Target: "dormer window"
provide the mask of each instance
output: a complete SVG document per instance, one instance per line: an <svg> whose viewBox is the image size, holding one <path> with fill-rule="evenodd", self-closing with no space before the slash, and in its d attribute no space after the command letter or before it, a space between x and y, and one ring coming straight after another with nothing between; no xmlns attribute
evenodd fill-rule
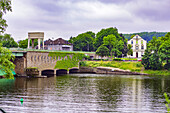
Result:
<svg viewBox="0 0 170 113"><path fill-rule="evenodd" d="M138 36L135 37L138 38Z"/></svg>

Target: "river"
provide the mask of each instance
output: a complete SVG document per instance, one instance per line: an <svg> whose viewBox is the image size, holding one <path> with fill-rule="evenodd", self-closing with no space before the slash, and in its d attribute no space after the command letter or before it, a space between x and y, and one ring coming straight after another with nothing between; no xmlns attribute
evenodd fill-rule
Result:
<svg viewBox="0 0 170 113"><path fill-rule="evenodd" d="M0 108L9 113L43 113L72 112L78 112L82 113L87 112L87 113L104 112L127 113L166 113L165 100L163 93L166 92L170 95L170 77L158 76L150 76L118 75L113 75L91 74L71 74L62 76L43 78L15 78L14 80L0 79ZM19 103L21 98L23 98L23 104Z"/></svg>

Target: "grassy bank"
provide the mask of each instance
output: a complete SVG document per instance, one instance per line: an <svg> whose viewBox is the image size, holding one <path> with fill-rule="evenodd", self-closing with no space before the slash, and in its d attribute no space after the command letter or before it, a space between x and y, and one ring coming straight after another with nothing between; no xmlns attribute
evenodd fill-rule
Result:
<svg viewBox="0 0 170 113"><path fill-rule="evenodd" d="M170 75L170 71L164 70L155 70L157 71L151 70L144 70L144 68L142 64L140 63L142 62L131 62L115 61L84 61L80 63L82 65L80 66L95 67L100 67L98 66L108 67L121 68L119 69L129 70L133 72L135 71L136 72L140 72L149 74L154 75Z"/></svg>

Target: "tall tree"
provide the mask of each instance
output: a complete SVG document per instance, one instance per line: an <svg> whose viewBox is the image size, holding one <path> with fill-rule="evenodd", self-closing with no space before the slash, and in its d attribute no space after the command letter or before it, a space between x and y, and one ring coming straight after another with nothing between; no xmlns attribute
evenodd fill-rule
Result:
<svg viewBox="0 0 170 113"><path fill-rule="evenodd" d="M5 15L7 11L12 11L11 4L11 0L0 0L0 33L5 31L8 25L7 25L6 21L3 17L4 13Z"/></svg>
<svg viewBox="0 0 170 113"><path fill-rule="evenodd" d="M129 55L133 54L133 52L131 44L128 44L127 49L128 50L127 53Z"/></svg>
<svg viewBox="0 0 170 113"><path fill-rule="evenodd" d="M10 70L14 70L15 66L11 61L12 60L14 60L14 56L13 56L11 51L9 49L3 48L1 42L0 45L0 69L6 73L5 76L7 78L8 78L12 79L13 77L12 71Z"/></svg>
<svg viewBox="0 0 170 113"><path fill-rule="evenodd" d="M93 51L94 50L93 45L94 37L93 39L92 34L94 33L88 32L80 34L76 37L74 37L68 41L71 42L72 42L73 46L74 44L73 49L75 51Z"/></svg>
<svg viewBox="0 0 170 113"><path fill-rule="evenodd" d="M109 50L106 46L102 45L97 49L96 54L102 57L103 59L104 56L108 56L109 54Z"/></svg>
<svg viewBox="0 0 170 113"><path fill-rule="evenodd" d="M15 59L14 58L12 54L12 52L7 49L2 47L2 44L0 44L0 69L6 73L5 77L8 78L13 78L13 75L11 70L14 69L14 65L11 61L11 59ZM12 11L11 6L11 1L9 0L1 0L0 3L0 33L5 31L5 30L7 26L6 20L3 18L3 15L8 11Z"/></svg>
<svg viewBox="0 0 170 113"><path fill-rule="evenodd" d="M122 39L118 33L118 29L116 28L111 27L109 28L103 29L96 34L96 39L95 37L94 44L95 50L97 50L97 48L103 44L103 39L104 37L112 34L115 35L118 40Z"/></svg>
<svg viewBox="0 0 170 113"><path fill-rule="evenodd" d="M107 36L106 35L103 39L103 43L105 43L102 45L108 46L106 47L110 50L109 51L111 55L111 50L114 48L116 48L117 43L116 45L117 41L116 36L112 34Z"/></svg>

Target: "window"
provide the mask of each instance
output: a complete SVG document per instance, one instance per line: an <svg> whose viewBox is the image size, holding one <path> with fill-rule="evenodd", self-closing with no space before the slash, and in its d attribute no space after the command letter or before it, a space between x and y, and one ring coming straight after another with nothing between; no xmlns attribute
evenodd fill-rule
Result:
<svg viewBox="0 0 170 113"><path fill-rule="evenodd" d="M138 44L138 40L136 40L136 44Z"/></svg>
<svg viewBox="0 0 170 113"><path fill-rule="evenodd" d="M144 49L144 47L145 46L141 45L141 49Z"/></svg>
<svg viewBox="0 0 170 113"><path fill-rule="evenodd" d="M133 40L131 40L131 44L133 44Z"/></svg>
<svg viewBox="0 0 170 113"><path fill-rule="evenodd" d="M138 36L135 37L138 38Z"/></svg>
<svg viewBox="0 0 170 113"><path fill-rule="evenodd" d="M139 48L137 44L136 49L137 51Z"/></svg>
<svg viewBox="0 0 170 113"><path fill-rule="evenodd" d="M141 44L143 44L143 40L141 40Z"/></svg>

